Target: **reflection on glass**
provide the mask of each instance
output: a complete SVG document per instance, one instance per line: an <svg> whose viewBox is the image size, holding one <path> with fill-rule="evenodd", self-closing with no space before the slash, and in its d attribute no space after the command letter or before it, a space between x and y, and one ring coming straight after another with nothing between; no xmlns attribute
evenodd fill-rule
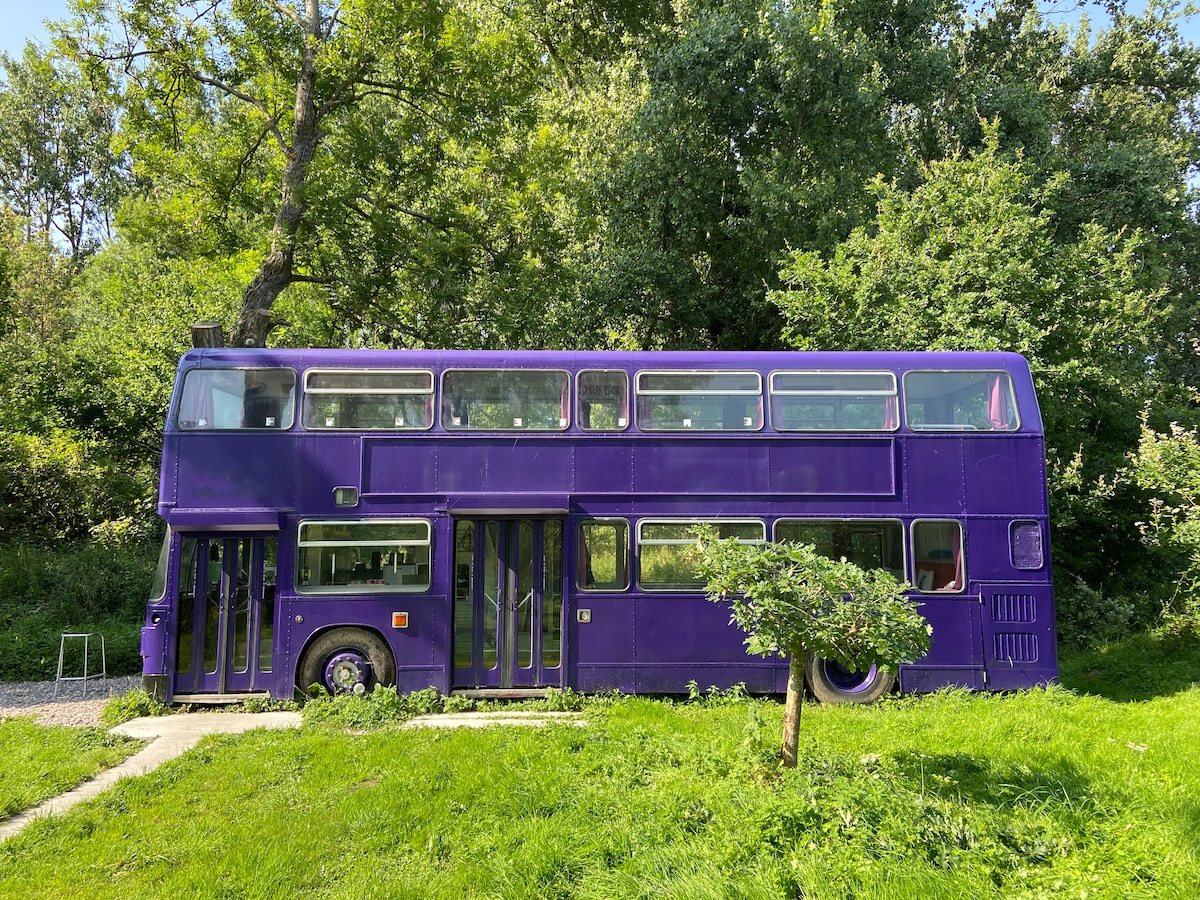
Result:
<svg viewBox="0 0 1200 900"><path fill-rule="evenodd" d="M516 665L521 668L529 668L532 664L533 614L533 523L528 520L522 520L520 524L517 551L516 595L513 599L515 607L516 657Z"/></svg>
<svg viewBox="0 0 1200 900"><path fill-rule="evenodd" d="M205 580L205 602L204 635L202 659L203 671L208 674L216 674L218 666L218 651L224 548L224 542L211 540L208 544L208 557Z"/></svg>
<svg viewBox="0 0 1200 900"><path fill-rule="evenodd" d="M546 668L557 668L561 663L562 588L563 530L562 521L553 520L546 523L543 537L544 547L544 574L542 604L542 665Z"/></svg>
<svg viewBox="0 0 1200 900"><path fill-rule="evenodd" d="M197 548L204 543L190 538L181 538L179 577L176 610L177 620L176 673L183 674L190 672L192 664L192 657L197 575Z"/></svg>
<svg viewBox="0 0 1200 900"><path fill-rule="evenodd" d="M275 589L277 570L277 540L267 538L264 542L263 593L260 606L258 648L259 659L258 668L261 673L269 673L272 669L273 634Z"/></svg>
<svg viewBox="0 0 1200 900"><path fill-rule="evenodd" d="M499 577L499 546L501 527L499 522L490 521L485 524L485 537L483 583L484 596L482 606L483 619L482 624L482 663L484 670L496 669L498 655L500 586Z"/></svg>
<svg viewBox="0 0 1200 900"><path fill-rule="evenodd" d="M455 667L461 669L470 668L473 660L473 613L474 607L473 586L475 523L470 521L460 521L456 523L454 601L454 647Z"/></svg>

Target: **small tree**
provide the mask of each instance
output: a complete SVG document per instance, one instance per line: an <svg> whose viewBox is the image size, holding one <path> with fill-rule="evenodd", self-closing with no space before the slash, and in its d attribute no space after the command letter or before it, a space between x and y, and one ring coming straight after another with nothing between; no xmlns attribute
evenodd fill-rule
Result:
<svg viewBox="0 0 1200 900"><path fill-rule="evenodd" d="M781 753L783 765L795 768L803 697L804 661L810 653L836 662L852 670L865 670L875 665L888 672L927 653L932 628L916 610L916 605L903 594L910 587L882 569L866 570L846 560L832 560L817 553L813 546L788 542L757 544L718 539L713 529L699 528L701 558L697 567L711 601L732 603L731 620L747 633L745 643L750 654L790 656Z"/></svg>

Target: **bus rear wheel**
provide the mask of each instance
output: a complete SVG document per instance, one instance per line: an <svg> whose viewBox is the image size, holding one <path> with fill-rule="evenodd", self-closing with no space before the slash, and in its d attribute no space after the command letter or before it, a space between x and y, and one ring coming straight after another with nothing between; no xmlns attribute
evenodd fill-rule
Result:
<svg viewBox="0 0 1200 900"><path fill-rule="evenodd" d="M822 703L847 703L870 704L891 691L895 684L895 675L885 672L874 666L865 671L851 670L833 661L809 653L805 666L805 680L813 696Z"/></svg>
<svg viewBox="0 0 1200 900"><path fill-rule="evenodd" d="M318 636L304 653L297 671L297 685L302 693L308 693L315 685L330 693L367 693L377 685L387 686L395 683L395 663L389 648L381 638L372 632L357 628L344 627L333 629Z"/></svg>

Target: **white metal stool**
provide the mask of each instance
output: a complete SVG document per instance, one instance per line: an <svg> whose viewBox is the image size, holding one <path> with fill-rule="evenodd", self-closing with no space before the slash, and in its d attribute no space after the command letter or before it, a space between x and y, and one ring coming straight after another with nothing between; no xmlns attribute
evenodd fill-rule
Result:
<svg viewBox="0 0 1200 900"><path fill-rule="evenodd" d="M62 682L75 681L83 681L83 693L86 698L88 681L95 679L100 679L106 683L107 676L106 669L106 654L104 637L101 633L63 633L60 638L60 648L55 686L55 697ZM64 676L64 666L65 648L69 640L82 640L83 658L83 675ZM90 648L92 644L92 639L98 637L100 642L100 672L89 673L90 655Z"/></svg>

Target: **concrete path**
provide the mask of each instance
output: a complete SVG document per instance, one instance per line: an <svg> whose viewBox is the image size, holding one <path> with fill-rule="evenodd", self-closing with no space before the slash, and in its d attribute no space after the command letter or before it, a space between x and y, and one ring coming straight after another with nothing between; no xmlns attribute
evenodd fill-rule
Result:
<svg viewBox="0 0 1200 900"><path fill-rule="evenodd" d="M145 774L190 749L205 735L216 733L238 733L257 728L279 729L299 727L301 719L300 714L292 712L268 712L264 713L202 713L138 718L110 729L115 733L150 741L146 747L113 768L103 771L95 778L64 794L49 800L0 824L0 842L19 833L36 819L65 812L80 802L94 798L122 779Z"/></svg>

